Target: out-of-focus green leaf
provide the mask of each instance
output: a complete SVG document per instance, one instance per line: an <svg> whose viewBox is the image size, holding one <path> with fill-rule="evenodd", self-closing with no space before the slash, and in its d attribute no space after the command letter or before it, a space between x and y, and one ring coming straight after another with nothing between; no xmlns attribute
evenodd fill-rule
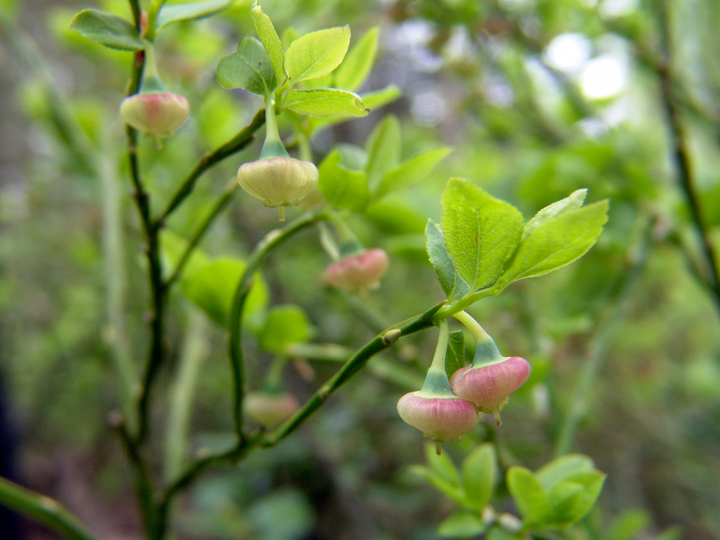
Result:
<svg viewBox="0 0 720 540"><path fill-rule="evenodd" d="M390 193L407 187L421 180L429 174L436 165L450 153L451 149L448 147L441 147L422 152L410 158L386 173L373 193L373 197L377 199L382 197Z"/></svg>
<svg viewBox="0 0 720 540"><path fill-rule="evenodd" d="M603 540L635 540L638 535L647 528L651 521L649 513L645 510L635 509L624 511L614 519L609 529L601 538Z"/></svg>
<svg viewBox="0 0 720 540"><path fill-rule="evenodd" d="M428 220L425 232L426 236L426 248L430 262L437 274L442 287L449 300L453 301L462 297L471 290L467 282L457 273L452 259L446 248L444 236L441 227L431 220Z"/></svg>
<svg viewBox="0 0 720 540"><path fill-rule="evenodd" d="M445 363L445 368L449 378L454 372L466 365L465 358L465 347L464 334L462 330L459 330L450 332Z"/></svg>
<svg viewBox="0 0 720 540"><path fill-rule="evenodd" d="M175 22L205 18L216 14L226 9L232 5L235 0L204 0L197 2L190 2L174 4L165 4L162 8L157 19L157 31L168 25Z"/></svg>
<svg viewBox="0 0 720 540"><path fill-rule="evenodd" d="M111 13L95 9L85 9L76 14L69 26L85 37L108 48L130 51L139 51L145 48L145 43L138 35L137 30L133 24L126 20Z"/></svg>
<svg viewBox="0 0 720 540"><path fill-rule="evenodd" d="M366 107L372 112L398 99L402 94L399 88L395 85L389 85L386 87L375 91L363 92L361 95Z"/></svg>
<svg viewBox="0 0 720 540"><path fill-rule="evenodd" d="M310 323L304 311L298 306L290 305L274 306L268 313L263 327L258 337L258 345L260 349L277 353L282 353L287 345L294 343L301 343L310 339L312 332Z"/></svg>
<svg viewBox="0 0 720 540"><path fill-rule="evenodd" d="M257 35L264 46L273 65L278 83L282 83L286 77L284 70L284 52L282 43L271 20L263 11L259 4L255 4L251 10L251 14Z"/></svg>
<svg viewBox="0 0 720 540"><path fill-rule="evenodd" d="M428 481L443 494L460 503L463 501L464 495L459 485L450 482L429 468L417 465L409 467L408 471L412 474L422 477Z"/></svg>
<svg viewBox="0 0 720 540"><path fill-rule="evenodd" d="M507 473L507 482L509 490L513 497L520 513L526 522L535 524L545 516L550 509L548 496L542 486L532 473L532 472L523 467L515 466L509 469Z"/></svg>
<svg viewBox="0 0 720 540"><path fill-rule="evenodd" d="M187 247L187 241L179 235L166 228L161 231L161 254L163 258L163 269L165 273L165 278L169 277L174 271L176 267ZM202 250L195 248L186 264L182 276L185 281L195 273L206 266L211 262L209 257Z"/></svg>
<svg viewBox="0 0 720 540"><path fill-rule="evenodd" d="M369 196L367 181L363 172L347 169L340 164L340 155L338 151L333 151L323 161L318 168L319 174L319 181L318 186L329 203L334 207L339 209L360 210L364 208L367 203Z"/></svg>
<svg viewBox="0 0 720 540"><path fill-rule="evenodd" d="M273 91L277 85L277 79L272 64L264 47L258 40L249 37L242 39L239 43L237 51L229 55L223 56L218 63L217 74L218 83L226 88L242 88L259 95L266 95Z"/></svg>
<svg viewBox="0 0 720 540"><path fill-rule="evenodd" d="M247 517L256 530L260 531L259 537L276 540L292 540L305 537L311 530L315 521L313 510L305 496L300 491L289 488L282 488L271 492L263 497L256 500L248 510Z"/></svg>
<svg viewBox="0 0 720 540"><path fill-rule="evenodd" d="M464 491L467 499L477 510L481 511L487 505L490 500L495 487L496 477L496 460L494 446L491 444L482 444L466 457L462 465L462 475Z"/></svg>
<svg viewBox="0 0 720 540"><path fill-rule="evenodd" d="M334 74L334 84L339 88L353 91L358 89L368 76L374 64L378 47L379 27L373 27L352 47L343 61Z"/></svg>
<svg viewBox="0 0 720 540"><path fill-rule="evenodd" d="M286 50L284 66L286 74L294 82L316 78L331 72L341 63L348 49L350 38L350 30L348 26L325 29L303 35L292 42Z"/></svg>
<svg viewBox="0 0 720 540"><path fill-rule="evenodd" d="M467 284L471 291L490 285L502 274L505 263L517 246L523 226L522 215L514 206L491 196L480 188L465 180L453 178L448 181L442 196L443 211L441 221L446 246L457 272Z"/></svg>
<svg viewBox="0 0 720 540"><path fill-rule="evenodd" d="M557 484L567 479L577 473L590 471L594 470L594 464L591 458L581 454L570 454L560 457L545 465L535 472L535 476L545 490L549 491Z"/></svg>
<svg viewBox="0 0 720 540"><path fill-rule="evenodd" d="M289 91L283 102L283 107L291 110L299 114L323 118L340 116L357 117L365 116L367 112L361 97L352 92L330 88L319 88L317 89L294 89Z"/></svg>
<svg viewBox="0 0 720 540"><path fill-rule="evenodd" d="M374 129L368 138L366 145L368 157L366 172L370 186L374 187L378 185L386 173L390 170L398 166L400 162L401 141L400 126L397 117L393 115L387 115Z"/></svg>
<svg viewBox="0 0 720 540"><path fill-rule="evenodd" d="M425 449L426 459L430 469L442 478L454 486L460 486L461 482L460 474L456 466L450 457L445 453L437 456L435 444L426 444Z"/></svg>
<svg viewBox="0 0 720 540"><path fill-rule="evenodd" d="M449 538L471 538L479 535L483 533L487 527L479 516L474 513L465 511L459 511L442 521L437 530L437 534L442 537Z"/></svg>

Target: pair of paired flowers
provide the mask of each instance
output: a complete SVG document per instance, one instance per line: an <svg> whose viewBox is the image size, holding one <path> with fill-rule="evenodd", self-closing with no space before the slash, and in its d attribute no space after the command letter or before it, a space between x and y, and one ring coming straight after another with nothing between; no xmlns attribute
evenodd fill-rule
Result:
<svg viewBox="0 0 720 540"><path fill-rule="evenodd" d="M502 357L494 342L469 315L462 313L457 317L469 326L475 337L476 343L475 357L471 365L457 370L449 380L445 370L445 358L447 347L447 323L443 321L436 354L421 390L406 394L399 399L397 406L399 415L407 423L420 430L428 438L437 443L437 453L440 454L440 445L445 442L457 442L477 424L480 412L494 415L498 426L501 424L499 413L508 401L511 394L523 385L530 375L531 367L525 359L518 357Z"/></svg>

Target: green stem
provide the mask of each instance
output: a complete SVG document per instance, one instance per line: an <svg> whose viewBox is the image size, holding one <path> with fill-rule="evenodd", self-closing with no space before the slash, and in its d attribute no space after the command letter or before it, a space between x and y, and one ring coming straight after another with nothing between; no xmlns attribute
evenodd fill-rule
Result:
<svg viewBox="0 0 720 540"><path fill-rule="evenodd" d="M265 110L261 109L254 117L250 123L241 130L231 139L211 152L206 153L199 161L190 173L181 183L168 205L155 222L155 227L162 227L169 217L177 208L192 192L198 179L209 169L226 158L238 152L248 146L254 139L255 133L265 122Z"/></svg>
<svg viewBox="0 0 720 540"><path fill-rule="evenodd" d="M288 420L263 438L261 444L266 447L273 446L293 432L324 404L327 399L366 365L370 358L389 347L400 338L434 326L434 316L443 304L438 304L428 311L391 327L377 336L354 354L333 377L329 380Z"/></svg>
<svg viewBox="0 0 720 540"><path fill-rule="evenodd" d="M55 500L27 489L4 478L0 478L0 504L42 524L53 531L70 540L97 540L83 524Z"/></svg>
<svg viewBox="0 0 720 540"><path fill-rule="evenodd" d="M233 179L228 184L225 190L205 217L200 222L193 235L190 239L172 274L165 282L165 287L169 290L172 285L180 278L184 269L195 249L217 217L232 199L238 186L237 182Z"/></svg>
<svg viewBox="0 0 720 540"><path fill-rule="evenodd" d="M266 126L266 134L264 143L260 155L260 159L279 157L290 157L279 135L273 98L271 93L265 96ZM281 221L284 219L281 213Z"/></svg>
<svg viewBox="0 0 720 540"><path fill-rule="evenodd" d="M287 361L287 357L279 355L277 355L273 360L265 378L265 381L263 386L265 391L273 393L282 392L282 375Z"/></svg>
<svg viewBox="0 0 720 540"><path fill-rule="evenodd" d="M475 355L472 366L474 368L482 367L498 363L504 361L505 357L501 354L493 340L476 320L464 311L452 315L457 319L470 331L475 340Z"/></svg>
<svg viewBox="0 0 720 540"><path fill-rule="evenodd" d="M166 435L164 473L165 479L169 481L180 475L186 452L192 405L196 390L199 372L205 356L205 340L206 326L204 316L197 310L191 308L189 315L177 377L171 391L168 424Z"/></svg>
<svg viewBox="0 0 720 540"><path fill-rule="evenodd" d="M449 383L445 367L449 337L449 325L445 319L438 320L439 336L431 365L427 372L421 391L423 394L436 395L452 394Z"/></svg>

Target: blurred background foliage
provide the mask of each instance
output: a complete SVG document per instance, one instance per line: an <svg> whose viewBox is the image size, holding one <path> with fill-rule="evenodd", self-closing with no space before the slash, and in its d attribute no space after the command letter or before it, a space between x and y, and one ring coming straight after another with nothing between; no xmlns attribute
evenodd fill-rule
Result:
<svg viewBox="0 0 720 540"><path fill-rule="evenodd" d="M589 187L589 201L611 198L610 220L596 247L579 262L551 276L515 284L500 297L484 299L470 310L508 354L527 357L534 375L503 413L503 427L482 426L446 452L459 459L484 440L496 442L501 464L537 468L557 454L572 450L587 454L608 477L597 509L563 538L612 540L650 538L675 525L666 538L720 539L720 296L713 290L697 229L680 182L674 154L677 139L668 120L668 100L679 110L707 236L720 243L720 33L720 4L714 0L452 0L313 1L265 0L261 4L280 32L291 26L301 33L349 22L355 42L374 26L380 26L378 60L362 92L397 84L403 96L365 117L317 130L311 144L317 164L339 144L364 147L371 130L390 113L400 119L402 159L437 146L452 146L454 151L419 184L374 204L349 222L366 247L381 247L390 253L391 267L379 291L355 299L324 287L321 276L329 261L315 231L305 231L270 259L263 272L266 299L259 298L247 345L251 387L256 390L278 350L289 359L282 381L302 401L336 369L338 360L386 326L422 311L444 298L425 254L423 231L427 218L440 218L439 195L448 176L462 176L518 206L526 216L579 188ZM104 419L119 403L112 354L143 357L147 336L143 316L147 295L137 216L130 204L122 124L117 111L126 83L132 55L95 46L67 28L73 14L87 5L74 1L2 0L0 38L0 265L0 368L18 446L18 477L30 487L59 499L103 538L138 538L139 528L123 455ZM435 336L432 330L406 340L377 359L292 438L273 449L254 453L240 465L206 474L180 503L176 523L180 538L335 539L429 539L454 506L406 468L425 459L421 435L398 419L394 405L402 393L418 388L432 355ZM219 17L170 26L159 41L160 71L171 90L186 95L192 106L191 120L158 151L145 139L141 149L153 198L165 201L202 153L223 143L247 123L262 104L256 96L220 89L213 74L218 57L233 51L239 38L253 34L248 1L239 0ZM197 367L189 434L192 449L224 445L231 431L230 384L224 331L192 304L186 289L171 298L170 361L153 422L165 426L175 378L189 356ZM239 193L201 244L208 258L243 257L276 223L276 213ZM182 243L244 161L257 158L257 143L208 173L168 227ZM262 330L269 306L294 304L293 343L284 343L278 328ZM108 331L109 282L122 283L123 336ZM109 264L108 238L121 238L121 266ZM107 0L94 5L129 17L126 2ZM289 134L290 123L281 116L281 133ZM31 530L31 538L52 538L41 531Z"/></svg>

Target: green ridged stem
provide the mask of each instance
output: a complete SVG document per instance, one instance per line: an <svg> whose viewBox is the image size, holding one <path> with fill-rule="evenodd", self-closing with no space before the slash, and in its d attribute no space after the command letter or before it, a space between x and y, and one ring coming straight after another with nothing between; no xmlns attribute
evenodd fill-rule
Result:
<svg viewBox="0 0 720 540"><path fill-rule="evenodd" d="M452 315L458 320L471 332L475 341L475 355L470 369L478 368L500 363L507 359L501 354L494 341L491 337L474 318L464 311Z"/></svg>
<svg viewBox="0 0 720 540"><path fill-rule="evenodd" d="M445 366L449 337L449 327L445 319L438 321L439 336L434 356L421 390L416 395L429 398L456 398L451 389Z"/></svg>

